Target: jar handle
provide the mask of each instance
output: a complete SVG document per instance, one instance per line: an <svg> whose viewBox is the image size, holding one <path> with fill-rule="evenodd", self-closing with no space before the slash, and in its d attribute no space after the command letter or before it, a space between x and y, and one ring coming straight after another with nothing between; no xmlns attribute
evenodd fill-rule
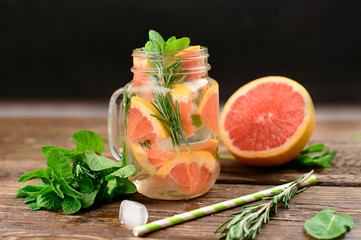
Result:
<svg viewBox="0 0 361 240"><path fill-rule="evenodd" d="M122 166L126 166L126 160L124 156L123 158L123 153L125 144L124 137L124 113L123 98L123 94L124 88L121 88L115 91L111 97L109 105L108 118L108 134L109 146L112 154L118 161L122 161Z"/></svg>

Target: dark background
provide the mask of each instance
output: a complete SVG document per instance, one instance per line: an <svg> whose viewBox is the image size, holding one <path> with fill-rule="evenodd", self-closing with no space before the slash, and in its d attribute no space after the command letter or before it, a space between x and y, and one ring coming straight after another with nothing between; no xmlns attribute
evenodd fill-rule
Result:
<svg viewBox="0 0 361 240"><path fill-rule="evenodd" d="M361 103L361 1L332 1L328 0L310 1L268 1L248 0L168 1L76 0L55 1L47 0L0 0L0 99L108 99L115 90L131 80L132 49L143 46L147 40L149 28L157 30L166 38L175 35L179 37L187 36L191 38L192 43L209 47L211 68L210 75L220 83L221 99L226 99L238 88L251 80L268 75L280 75L289 77L299 82L307 88L315 102L352 102Z"/></svg>

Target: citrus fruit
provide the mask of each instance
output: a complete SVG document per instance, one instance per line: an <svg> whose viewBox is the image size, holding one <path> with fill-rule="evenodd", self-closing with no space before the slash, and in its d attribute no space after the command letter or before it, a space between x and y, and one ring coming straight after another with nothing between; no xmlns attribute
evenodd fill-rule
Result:
<svg viewBox="0 0 361 240"><path fill-rule="evenodd" d="M258 79L251 82L238 89L228 100L223 109L219 119L220 135L227 149L239 160L247 164L257 166L273 166L283 164L295 158L304 147L311 136L315 125L315 114L313 104L310 96L306 90L298 83L288 78L276 76L271 76Z"/></svg>
<svg viewBox="0 0 361 240"><path fill-rule="evenodd" d="M172 97L173 102L178 101L181 121L185 134L188 136L192 135L196 130L196 127L192 125L192 121L191 117L192 111L192 91L188 86L181 84L175 84L170 93Z"/></svg>
<svg viewBox="0 0 361 240"><path fill-rule="evenodd" d="M134 82L138 84L140 84L147 81L151 81L150 80L146 73L147 69L153 68L153 66L149 63L148 58L140 56L142 55L140 53L139 56L135 55L133 57L133 66L132 70L134 74L133 79Z"/></svg>
<svg viewBox="0 0 361 240"><path fill-rule="evenodd" d="M214 156L208 152L204 151L193 151L192 153L182 152L166 162L164 164L157 172L156 175L174 183L182 189L189 193L190 195L195 194L200 194L207 190L210 184L213 172L216 162L216 160Z"/></svg>
<svg viewBox="0 0 361 240"><path fill-rule="evenodd" d="M151 114L159 116L157 110L148 102L141 98L137 96L132 96L131 101L130 108L127 117L127 138L134 142L143 142L147 140L153 142L157 138L164 138L169 136L166 131L163 127L160 121L155 118Z"/></svg>
<svg viewBox="0 0 361 240"><path fill-rule="evenodd" d="M199 53L200 47L201 46L197 45L195 46L191 46L181 51L174 56L179 57L181 57L182 64L182 68L191 70L185 78L185 80L190 80L201 79L201 73L197 72L196 74L194 71L201 67L202 63L202 59L199 58Z"/></svg>
<svg viewBox="0 0 361 240"><path fill-rule="evenodd" d="M218 83L214 80L212 86L208 89L206 93L203 97L200 103L198 108L197 113L200 117L201 121L208 127L210 128L215 138L218 134L217 120L218 112L219 94Z"/></svg>
<svg viewBox="0 0 361 240"><path fill-rule="evenodd" d="M134 155L136 159L139 164L149 175L153 176L155 173L164 163L175 155L175 153L173 152L164 151L152 146L151 148L142 147L137 144L133 144L132 149Z"/></svg>
<svg viewBox="0 0 361 240"><path fill-rule="evenodd" d="M191 145L189 145L191 151L206 151L212 154L215 154L218 148L218 140L214 139L211 139L203 143ZM188 151L186 147L185 146L181 146L180 149L181 152L185 152Z"/></svg>
<svg viewBox="0 0 361 240"><path fill-rule="evenodd" d="M153 95L151 89L155 89L155 85L150 79L146 72L153 68L153 66L149 63L148 58L143 57L139 55L140 56L134 55L133 60L133 66L132 70L134 75L133 76L132 92L136 93L141 97L145 99L150 103L153 99Z"/></svg>

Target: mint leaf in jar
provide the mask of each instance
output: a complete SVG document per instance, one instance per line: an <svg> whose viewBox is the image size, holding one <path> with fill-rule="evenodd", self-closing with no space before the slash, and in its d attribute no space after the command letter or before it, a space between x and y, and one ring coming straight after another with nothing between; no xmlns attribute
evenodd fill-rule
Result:
<svg viewBox="0 0 361 240"><path fill-rule="evenodd" d="M190 42L190 39L188 37L184 37L179 39L174 40L168 44L167 45L165 49L165 51L180 51L185 49L189 46Z"/></svg>
<svg viewBox="0 0 361 240"><path fill-rule="evenodd" d="M150 30L149 33L149 38L151 41L155 41L158 42L161 48L162 51L165 43L163 37L157 32L153 30Z"/></svg>

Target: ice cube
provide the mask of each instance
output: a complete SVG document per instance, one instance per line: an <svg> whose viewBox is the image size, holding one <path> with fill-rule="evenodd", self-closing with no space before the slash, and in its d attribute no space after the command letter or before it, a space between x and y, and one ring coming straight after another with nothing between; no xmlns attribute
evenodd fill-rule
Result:
<svg viewBox="0 0 361 240"><path fill-rule="evenodd" d="M146 223L148 219L148 212L146 208L143 204L133 201L127 200L123 200L120 205L119 216L120 223L125 225L126 227L131 228L142 225Z"/></svg>

